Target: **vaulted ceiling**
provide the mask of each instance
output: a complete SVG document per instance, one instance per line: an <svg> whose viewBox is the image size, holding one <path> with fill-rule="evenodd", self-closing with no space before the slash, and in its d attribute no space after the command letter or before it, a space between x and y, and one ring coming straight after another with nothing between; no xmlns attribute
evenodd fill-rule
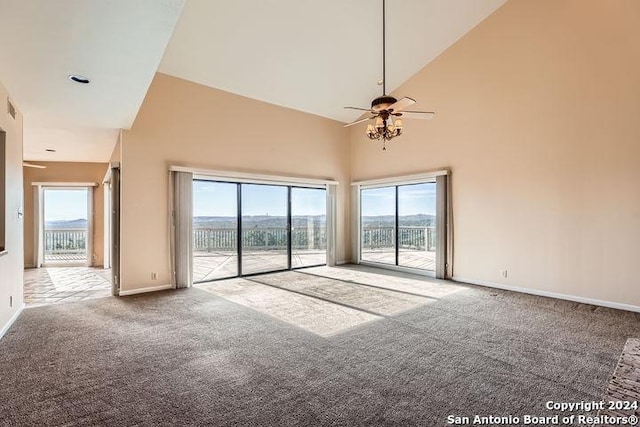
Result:
<svg viewBox="0 0 640 427"><path fill-rule="evenodd" d="M345 122L358 116L357 112L343 110L345 105L366 106L382 92L377 83L382 77L382 0L243 0L56 0L0 0L0 64L0 77L25 115L25 158L31 160L106 161L119 129L131 126L153 77L157 71L255 99ZM387 0L387 91L395 89L503 4L507 0ZM88 86L68 81L67 75L81 73L92 80ZM416 108L434 108L427 99L419 99ZM44 153L44 146L58 149L57 153ZM73 149L78 144L85 144L85 150Z"/></svg>
<svg viewBox="0 0 640 427"><path fill-rule="evenodd" d="M159 64L183 6L184 0L0 0L0 78L24 116L24 132L25 160L108 161L119 129L131 126ZM86 86L68 80L69 74L78 74L88 77L92 82ZM56 149L55 153L45 152L44 148Z"/></svg>

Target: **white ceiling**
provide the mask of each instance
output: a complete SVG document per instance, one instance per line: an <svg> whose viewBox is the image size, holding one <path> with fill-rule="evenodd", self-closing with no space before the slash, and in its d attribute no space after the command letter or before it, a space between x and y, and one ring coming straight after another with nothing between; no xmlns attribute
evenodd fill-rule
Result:
<svg viewBox="0 0 640 427"><path fill-rule="evenodd" d="M11 94L14 101L24 115L24 128L25 159L30 160L61 160L81 159L85 161L108 160L115 141L116 129L127 128L131 126L157 68L184 4L184 0L0 0L0 78ZM91 79L90 85L80 85L67 79L68 74L81 74ZM57 148L57 155L40 152L43 147Z"/></svg>
<svg viewBox="0 0 640 427"><path fill-rule="evenodd" d="M359 116L358 112L343 110L344 105L369 107L371 99L381 94L382 88L376 85L382 77L382 0L244 0L188 0L160 65L161 72L252 98L346 122ZM387 0L387 92L392 91L427 64L505 2L507 0ZM416 108L432 109L428 99L419 99Z"/></svg>
<svg viewBox="0 0 640 427"><path fill-rule="evenodd" d="M108 162L112 153L120 130L114 129L83 129L75 128L71 129L24 127L24 141L28 141L24 147L24 159L32 161L56 161L79 162ZM54 153L46 151L48 149L56 149Z"/></svg>
<svg viewBox="0 0 640 427"><path fill-rule="evenodd" d="M381 0L55 0L0 0L0 78L25 116L25 160L108 161L119 128L130 128L156 70L161 72L241 95L345 122L355 119L359 113L342 109L348 105L366 107L383 90L376 82L382 78ZM387 91L391 92L503 4L507 0L387 0ZM93 82L85 86L70 82L66 76L74 73L88 76ZM418 99L415 109L438 109L427 99ZM46 153L43 148L56 148L56 154Z"/></svg>

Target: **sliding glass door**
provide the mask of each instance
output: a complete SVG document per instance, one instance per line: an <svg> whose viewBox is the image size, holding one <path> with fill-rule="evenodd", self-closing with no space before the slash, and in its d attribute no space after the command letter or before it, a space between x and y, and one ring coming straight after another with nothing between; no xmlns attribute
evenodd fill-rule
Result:
<svg viewBox="0 0 640 427"><path fill-rule="evenodd" d="M436 181L422 183L371 188L361 188L360 193L360 261L398 266L436 272L436 263L437 236L436 229Z"/></svg>
<svg viewBox="0 0 640 427"><path fill-rule="evenodd" d="M419 184L398 186L398 265L413 268L435 271L436 241L436 186L434 182Z"/></svg>
<svg viewBox="0 0 640 427"><path fill-rule="evenodd" d="M193 275L195 284L219 279L326 264L327 251L326 208L326 190L322 188L305 188L293 186L199 180L193 180Z"/></svg>
<svg viewBox="0 0 640 427"><path fill-rule="evenodd" d="M395 187L382 187L384 188L361 189L361 260L390 264L396 264L396 191Z"/></svg>
<svg viewBox="0 0 640 427"><path fill-rule="evenodd" d="M291 267L295 268L326 264L327 241L326 230L326 189L302 188L292 187L291 192L291 220L292 230L291 234L292 242L291 248L292 250Z"/></svg>
<svg viewBox="0 0 640 427"><path fill-rule="evenodd" d="M272 271L283 270L289 268L288 251L289 244L288 221L288 187L280 186L253 184L241 184L242 198L241 209L242 215L241 228L242 236L241 259L241 270L243 275Z"/></svg>
<svg viewBox="0 0 640 427"><path fill-rule="evenodd" d="M238 276L238 256L237 252L238 244L238 184L209 181L194 180L193 189L193 282L200 282L229 277Z"/></svg>

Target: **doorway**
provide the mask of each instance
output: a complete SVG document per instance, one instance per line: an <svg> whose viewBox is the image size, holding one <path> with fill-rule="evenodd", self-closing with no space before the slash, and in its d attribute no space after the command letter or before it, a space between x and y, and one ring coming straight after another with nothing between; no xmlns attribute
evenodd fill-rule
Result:
<svg viewBox="0 0 640 427"><path fill-rule="evenodd" d="M24 301L29 306L74 302L110 296L110 271L103 268L102 259L99 255L103 245L100 236L102 228L102 195L95 183L75 183L35 182L34 189L33 219L35 235L34 248L34 268L26 269L24 275ZM98 231L94 247L94 229ZM97 223L94 224L94 214L97 214ZM94 201L97 206L94 213ZM99 197L94 200L94 193Z"/></svg>
<svg viewBox="0 0 640 427"><path fill-rule="evenodd" d="M92 262L92 225L91 221L92 215L92 193L88 187L44 187L42 198L42 218L41 222L42 238L41 253L42 265L46 267L55 266L90 266Z"/></svg>

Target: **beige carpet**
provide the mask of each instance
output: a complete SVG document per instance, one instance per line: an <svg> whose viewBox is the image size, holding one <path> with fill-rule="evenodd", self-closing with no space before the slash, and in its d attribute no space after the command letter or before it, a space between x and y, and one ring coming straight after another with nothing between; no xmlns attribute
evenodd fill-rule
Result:
<svg viewBox="0 0 640 427"><path fill-rule="evenodd" d="M445 426L448 415L556 415L543 407L546 401L568 402L600 400L629 334L640 330L639 314L477 287L457 285L359 268L335 268L262 276L219 283L211 292L196 288L119 298L108 298L26 309L0 343L0 426ZM320 278L306 284L301 275ZM383 304L381 295L391 299L388 307Z"/></svg>

